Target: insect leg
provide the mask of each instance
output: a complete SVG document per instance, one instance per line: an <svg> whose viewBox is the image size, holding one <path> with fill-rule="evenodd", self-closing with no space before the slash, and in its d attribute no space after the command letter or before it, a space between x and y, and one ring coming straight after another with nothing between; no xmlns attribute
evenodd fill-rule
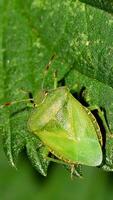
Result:
<svg viewBox="0 0 113 200"><path fill-rule="evenodd" d="M72 164L69 166L71 166L71 178L72 180L75 175L80 178L82 178L82 177L76 169L76 165ZM59 164L68 165L70 164L68 164L65 162L58 159L47 157L45 158L49 161L51 161Z"/></svg>
<svg viewBox="0 0 113 200"><path fill-rule="evenodd" d="M60 164L67 165L67 163L65 163L65 162L54 158L46 157L47 160L50 161Z"/></svg>
<svg viewBox="0 0 113 200"><path fill-rule="evenodd" d="M72 164L71 167L71 177L72 181L74 176L75 177L76 174L76 177L83 178L80 174L76 169L76 165Z"/></svg>
<svg viewBox="0 0 113 200"><path fill-rule="evenodd" d="M56 89L58 85L57 76L57 71L55 71L54 74L54 89Z"/></svg>

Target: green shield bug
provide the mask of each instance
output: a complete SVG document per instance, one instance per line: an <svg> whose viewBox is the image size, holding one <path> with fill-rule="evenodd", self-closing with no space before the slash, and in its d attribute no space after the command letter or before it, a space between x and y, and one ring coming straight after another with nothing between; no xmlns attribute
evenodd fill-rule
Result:
<svg viewBox="0 0 113 200"><path fill-rule="evenodd" d="M46 146L48 150L52 155L56 157L56 159L50 157L46 158L52 161L59 162L72 166L72 170L75 165L99 166L102 162L102 147L101 149L102 142L102 138L100 129L98 124L95 118L89 109L85 107L76 99L72 95L69 90L66 86L57 87L57 81L55 77L54 85L54 89L44 92L44 90L37 93L33 100L33 109L29 117L28 123L28 127L29 131L36 135L42 142L42 144ZM49 63L46 67L46 73L52 61L54 57L54 55ZM13 104L18 102L13 102L11 103L7 103L2 106L1 107ZM31 99L26 99L21 101L27 101Z"/></svg>
<svg viewBox="0 0 113 200"><path fill-rule="evenodd" d="M36 96L35 101L35 105L37 105L32 112L29 119L28 123L28 127L30 131L38 136L44 145L48 147L49 151L59 159L65 162L73 165L79 164L91 166L97 166L101 164L102 160L102 152L99 140L98 138L101 134L97 121L89 110L82 106L82 104L73 97L69 91L68 87L59 87L59 88L49 91L45 96L41 104L37 104L38 96Z"/></svg>

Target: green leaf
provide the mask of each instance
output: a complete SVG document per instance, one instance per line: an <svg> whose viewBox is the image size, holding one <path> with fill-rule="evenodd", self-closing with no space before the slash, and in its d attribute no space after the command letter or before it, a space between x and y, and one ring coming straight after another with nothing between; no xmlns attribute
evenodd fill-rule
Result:
<svg viewBox="0 0 113 200"><path fill-rule="evenodd" d="M80 1L90 5L98 8L106 11L110 13L113 13L113 0L80 0Z"/></svg>
<svg viewBox="0 0 113 200"><path fill-rule="evenodd" d="M89 103L89 105L97 105L105 109L106 113L106 118L112 133L113 127L113 76L113 16L102 10L100 10L82 2L66 0L66 1L44 0L25 1L19 0L4 1L0 1L0 83L0 103L24 99L28 97L27 91L31 91L34 95L41 88L44 74L45 66L49 61L52 55L56 53L57 57L50 69L44 83L44 88L53 88L53 73L57 69L59 85L66 81L67 86L79 94L81 89L85 87L84 96L85 101ZM45 176L47 173L47 168L49 163L43 159L47 152L42 146L39 151L40 141L27 130L27 122L31 109L27 109L25 102L16 105L0 110L0 131L2 135L4 149L9 160L14 166L19 154L25 147L32 164ZM113 171L113 138L111 134L106 136L105 151L105 168ZM107 11L111 13L110 7L111 3L107 3ZM26 92L22 92L23 88Z"/></svg>

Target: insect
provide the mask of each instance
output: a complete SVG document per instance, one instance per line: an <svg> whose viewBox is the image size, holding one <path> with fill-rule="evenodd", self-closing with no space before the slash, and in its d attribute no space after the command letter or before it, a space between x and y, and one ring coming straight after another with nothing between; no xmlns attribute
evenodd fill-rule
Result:
<svg viewBox="0 0 113 200"><path fill-rule="evenodd" d="M33 107L32 111L30 114L28 122L28 127L29 131L36 135L42 142L42 144L46 146L48 150L54 157L52 158L48 156L47 159L52 161L70 165L72 169L73 174L73 167L77 165L97 166L101 165L103 157L102 152L102 137L100 129L98 124L94 116L89 109L85 107L76 99L72 95L69 90L67 86L57 87L57 81L55 77L54 85L54 89L47 91L42 90L35 95L34 99L31 99ZM50 63L46 67L46 71L48 70L53 58L52 56ZM10 103L7 103L2 106L10 105ZM26 101L30 100L30 99L23 100L21 101ZM17 102L12 102L13 104Z"/></svg>
<svg viewBox="0 0 113 200"><path fill-rule="evenodd" d="M97 166L101 164L102 160L102 153L101 146L99 140L101 138L101 134L100 129L96 120L90 111L84 107L73 97L67 87L60 87L50 91L46 93L42 101L38 104L37 104L38 98L38 94L35 98L35 105L37 105L32 112L28 121L28 127L30 131L38 136L44 145L46 145L51 153L61 160L72 165L80 164L84 165L93 166Z"/></svg>

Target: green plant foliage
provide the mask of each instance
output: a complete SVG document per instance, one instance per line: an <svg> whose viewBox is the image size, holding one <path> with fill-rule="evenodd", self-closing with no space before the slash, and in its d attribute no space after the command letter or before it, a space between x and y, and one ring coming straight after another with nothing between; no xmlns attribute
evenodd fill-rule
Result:
<svg viewBox="0 0 113 200"><path fill-rule="evenodd" d="M110 13L112 13L113 11L113 0L80 0L80 1L90 5L98 8L106 11Z"/></svg>
<svg viewBox="0 0 113 200"><path fill-rule="evenodd" d="M113 125L113 56L113 16L103 10L98 9L79 1L62 0L64 1L46 0L23 1L21 0L1 0L0 3L0 81L0 104L6 102L28 98L27 93L22 90L31 91L35 94L42 86L42 82L44 74L45 66L49 61L51 56L56 53L57 57L49 71L45 81L44 89L53 88L53 73L57 68L58 76L58 80L60 84L64 81L69 88L74 92L79 94L83 87L84 89L84 100L90 105L97 105L100 107L104 108L107 122L111 131L111 134L106 133L105 151L105 164L103 168L106 170L113 170L113 139L112 135ZM25 102L20 104L16 105L0 110L0 130L2 137L4 149L8 159L13 166L14 166L20 152L25 148L31 161L37 170L44 175L47 175L48 162L42 158L47 153L47 149L43 147L39 149L40 142L37 138L28 132L27 125L30 109L26 108Z"/></svg>

